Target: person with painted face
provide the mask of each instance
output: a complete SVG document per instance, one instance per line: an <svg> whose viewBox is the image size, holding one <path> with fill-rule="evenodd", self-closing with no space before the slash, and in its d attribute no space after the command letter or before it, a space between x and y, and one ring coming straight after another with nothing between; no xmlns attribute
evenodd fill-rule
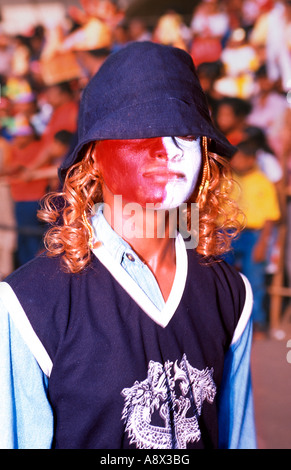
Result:
<svg viewBox="0 0 291 470"><path fill-rule="evenodd" d="M63 191L47 196L41 213L42 219L52 224L45 237L47 251L8 277L1 285L1 359L2 369L1 425L5 430L0 436L2 447L106 449L138 448L157 449L225 448L252 448L256 446L250 373L251 321L252 295L248 280L219 258L229 247L238 216L236 205L228 198L232 185L228 163L235 150L213 124L191 57L183 50L147 42L133 43L109 57L84 90L80 107L77 146L65 159L59 171Z"/></svg>

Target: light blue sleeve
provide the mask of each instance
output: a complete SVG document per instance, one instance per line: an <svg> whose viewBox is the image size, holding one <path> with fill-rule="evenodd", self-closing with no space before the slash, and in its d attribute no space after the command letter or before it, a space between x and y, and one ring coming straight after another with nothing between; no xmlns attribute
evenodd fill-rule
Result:
<svg viewBox="0 0 291 470"><path fill-rule="evenodd" d="M47 397L47 379L15 326L7 311L0 300L0 424L0 449L46 449L51 448L53 436L53 413Z"/></svg>
<svg viewBox="0 0 291 470"><path fill-rule="evenodd" d="M252 342L252 321L249 320L242 334L236 342L230 346L225 359L224 372L219 397L219 448L224 449L252 449L256 448L256 437L251 377L250 365L250 361Z"/></svg>

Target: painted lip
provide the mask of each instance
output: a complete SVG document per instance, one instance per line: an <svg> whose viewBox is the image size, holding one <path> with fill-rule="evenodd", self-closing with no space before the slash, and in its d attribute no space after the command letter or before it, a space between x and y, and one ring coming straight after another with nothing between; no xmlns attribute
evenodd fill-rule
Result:
<svg viewBox="0 0 291 470"><path fill-rule="evenodd" d="M145 170L142 174L142 176L146 178L154 178L172 180L180 180L185 179L185 174L181 172L177 171L170 170L166 167L155 167Z"/></svg>

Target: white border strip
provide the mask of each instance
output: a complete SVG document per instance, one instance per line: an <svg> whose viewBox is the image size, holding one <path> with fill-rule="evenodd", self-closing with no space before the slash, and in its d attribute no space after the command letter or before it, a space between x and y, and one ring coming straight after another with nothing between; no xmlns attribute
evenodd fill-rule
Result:
<svg viewBox="0 0 291 470"><path fill-rule="evenodd" d="M250 318L252 312L253 304L253 295L251 286L247 278L241 272L240 274L245 284L246 294L245 303L239 320L232 339L231 345L233 345L240 337L244 331L245 328Z"/></svg>
<svg viewBox="0 0 291 470"><path fill-rule="evenodd" d="M19 331L23 339L29 348L45 375L48 377L50 376L53 364L47 352L32 327L16 295L10 285L5 282L0 282L0 294L2 301Z"/></svg>
<svg viewBox="0 0 291 470"><path fill-rule="evenodd" d="M167 326L174 314L180 302L185 286L188 268L188 263L185 245L181 235L179 233L176 239L176 272L172 288L169 296L162 311L159 311L144 292L124 269L109 253L103 246L101 246L93 250L95 255L108 270L116 280L147 315L164 329Z"/></svg>

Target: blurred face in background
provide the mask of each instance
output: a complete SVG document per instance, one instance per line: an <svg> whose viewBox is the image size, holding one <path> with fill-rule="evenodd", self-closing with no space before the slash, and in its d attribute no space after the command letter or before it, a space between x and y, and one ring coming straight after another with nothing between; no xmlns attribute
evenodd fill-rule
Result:
<svg viewBox="0 0 291 470"><path fill-rule="evenodd" d="M250 172L255 168L256 164L256 155L252 155L244 153L245 152L238 150L232 158L231 161L231 167L235 173L236 172L239 175L244 175Z"/></svg>
<svg viewBox="0 0 291 470"><path fill-rule="evenodd" d="M220 129L223 133L227 133L234 129L236 127L238 120L231 106L230 106L226 104L221 104L218 108L216 116L216 120L218 125Z"/></svg>

